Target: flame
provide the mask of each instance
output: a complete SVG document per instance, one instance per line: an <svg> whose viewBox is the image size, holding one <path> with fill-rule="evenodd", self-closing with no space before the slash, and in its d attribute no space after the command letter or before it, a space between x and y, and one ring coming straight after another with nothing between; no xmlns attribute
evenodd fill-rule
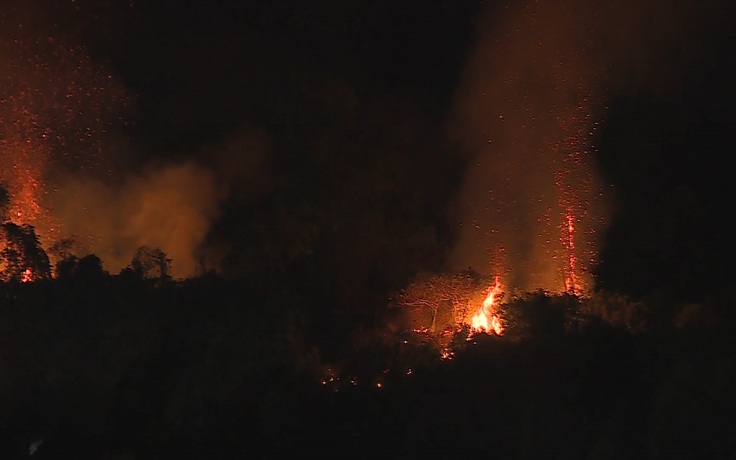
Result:
<svg viewBox="0 0 736 460"><path fill-rule="evenodd" d="M25 283L34 281L33 280L33 272L31 267L27 267L24 271L21 276L21 282Z"/></svg>
<svg viewBox="0 0 736 460"><path fill-rule="evenodd" d="M501 319L497 312L497 301L502 293L502 286L499 277L496 277L494 284L488 290L486 297L476 312L471 318L470 322L471 330L471 334L485 333L488 334L493 333L500 336L504 333L504 327Z"/></svg>

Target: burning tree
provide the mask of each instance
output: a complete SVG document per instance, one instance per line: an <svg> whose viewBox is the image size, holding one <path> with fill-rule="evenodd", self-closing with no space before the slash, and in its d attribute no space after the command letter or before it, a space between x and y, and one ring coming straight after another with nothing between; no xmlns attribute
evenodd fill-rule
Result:
<svg viewBox="0 0 736 460"><path fill-rule="evenodd" d="M397 296L397 305L404 308L410 328L416 330L426 330L433 333L438 333L448 329L456 330L467 324L479 331L488 332L497 328L491 327L483 327L484 323L480 317L490 312L501 295L498 279L491 281L468 269L462 273L420 276Z"/></svg>
<svg viewBox="0 0 736 460"><path fill-rule="evenodd" d="M475 333L494 333L498 335L502 335L504 331L504 327L500 317L497 312L499 300L503 297L503 289L499 277L495 277L494 284L487 288L485 297L482 302L481 306L475 311L470 320L471 331Z"/></svg>

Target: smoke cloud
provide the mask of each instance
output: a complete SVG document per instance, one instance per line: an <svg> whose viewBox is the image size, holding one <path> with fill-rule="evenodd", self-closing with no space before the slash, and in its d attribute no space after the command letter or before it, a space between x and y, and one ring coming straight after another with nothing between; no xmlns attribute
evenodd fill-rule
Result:
<svg viewBox="0 0 736 460"><path fill-rule="evenodd" d="M128 265L137 249L142 246L161 248L172 260L171 275L177 279L195 274L199 261L204 257L202 245L212 222L218 215L218 204L224 193L218 189L214 173L191 162L148 169L141 174L129 176L121 186L110 186L102 183L70 181L54 193L53 213L64 223L64 231L77 236L76 241L82 252L94 253L102 259L107 269L116 272Z"/></svg>
<svg viewBox="0 0 736 460"><path fill-rule="evenodd" d="M267 139L256 133L246 130L217 145L208 146L202 156L209 158L207 163L193 159L167 163L149 162L141 170L127 171L119 181L101 182L87 176L67 175L57 186L51 196L50 208L54 217L59 221L62 232L72 238L75 251L80 254L93 253L101 258L107 271L117 272L129 265L139 247L161 248L172 259L170 275L175 278L186 278L197 274L206 269L216 268L225 248L209 242L208 237L211 227L220 216L222 201L229 197L241 203L250 200L268 187L263 153Z"/></svg>
<svg viewBox="0 0 736 460"><path fill-rule="evenodd" d="M76 44L56 23L48 24L33 20L20 2L8 15L0 14L3 30L0 42L0 184L9 194L8 218L16 223L33 225L54 263L60 258L52 248L58 243L71 241L71 253L80 256L92 253L100 257L106 270L115 273L129 265L139 247L161 248L172 261L170 275L177 279L195 275L200 268L214 269L224 248L208 244L208 235L213 224L220 215L222 202L228 196L240 202L250 199L267 187L263 152L268 141L262 134L244 129L227 136L219 143L204 147L199 154L175 152L178 160L161 160L175 155L154 155L137 147L130 131L136 116L135 98L111 69L95 61L84 46Z"/></svg>
<svg viewBox="0 0 736 460"><path fill-rule="evenodd" d="M459 236L449 263L456 269L471 267L485 273L503 273L505 282L516 289L531 290L539 288L554 292L592 289L591 269L595 264L601 235L611 214L611 192L596 172L595 155L596 135L605 119L606 98L618 93L642 90L671 91L678 85L672 71L680 70L700 51L693 40L708 27L705 15L695 9L701 6L667 2L616 2L569 0L557 2L524 2L489 10L479 23L479 40L465 71L450 125L451 138L466 156L469 165L464 184L451 211L453 219L460 224Z"/></svg>

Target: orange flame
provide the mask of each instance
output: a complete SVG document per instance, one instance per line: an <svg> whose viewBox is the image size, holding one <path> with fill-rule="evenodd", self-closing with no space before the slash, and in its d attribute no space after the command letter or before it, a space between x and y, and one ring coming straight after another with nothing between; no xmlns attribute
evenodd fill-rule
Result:
<svg viewBox="0 0 736 460"><path fill-rule="evenodd" d="M21 276L21 282L25 283L34 281L33 280L33 272L31 267L27 267L24 271Z"/></svg>
<svg viewBox="0 0 736 460"><path fill-rule="evenodd" d="M471 328L471 334L484 333L488 334L493 333L500 336L504 331L504 327L501 319L496 311L497 307L496 303L502 292L502 286L498 277L496 277L494 285L489 288L488 293L482 304L472 317L470 322Z"/></svg>

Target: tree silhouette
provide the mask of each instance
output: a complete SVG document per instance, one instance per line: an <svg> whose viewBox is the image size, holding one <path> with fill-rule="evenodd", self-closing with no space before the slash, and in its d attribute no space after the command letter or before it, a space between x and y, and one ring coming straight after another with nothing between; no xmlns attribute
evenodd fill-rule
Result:
<svg viewBox="0 0 736 460"><path fill-rule="evenodd" d="M2 236L0 242L3 246L0 252L0 260L2 264L2 270L0 270L0 279L4 281L13 281L47 279L51 277L51 266L47 255L41 246L33 226L27 225L19 226L9 221L0 226L0 232Z"/></svg>
<svg viewBox="0 0 736 460"><path fill-rule="evenodd" d="M80 259L73 255L68 256L56 264L56 278L62 280L78 279L90 281L94 281L98 280L106 274L102 266L102 262L100 258L92 253Z"/></svg>
<svg viewBox="0 0 736 460"><path fill-rule="evenodd" d="M55 275L56 279L61 280L65 280L72 279L76 275L78 267L79 260L75 255L70 255L62 259L55 264Z"/></svg>
<svg viewBox="0 0 736 460"><path fill-rule="evenodd" d="M171 276L169 275L170 269L171 259L167 257L165 252L159 248L151 248L144 246L138 248L131 264L133 271L143 278L157 278L163 282L170 280Z"/></svg>
<svg viewBox="0 0 736 460"><path fill-rule="evenodd" d="M0 222L5 222L7 219L7 215L8 209L10 202L10 196L8 192L6 187L2 184L0 184Z"/></svg>
<svg viewBox="0 0 736 460"><path fill-rule="evenodd" d="M491 282L484 279L472 271L466 271L461 273L432 275L420 275L408 286L399 293L396 299L396 304L403 308L410 328L427 328L433 332L446 326L451 325L455 326L460 325L467 316L472 305L480 305L482 301L482 289ZM444 305L449 312L442 321L437 321Z"/></svg>

